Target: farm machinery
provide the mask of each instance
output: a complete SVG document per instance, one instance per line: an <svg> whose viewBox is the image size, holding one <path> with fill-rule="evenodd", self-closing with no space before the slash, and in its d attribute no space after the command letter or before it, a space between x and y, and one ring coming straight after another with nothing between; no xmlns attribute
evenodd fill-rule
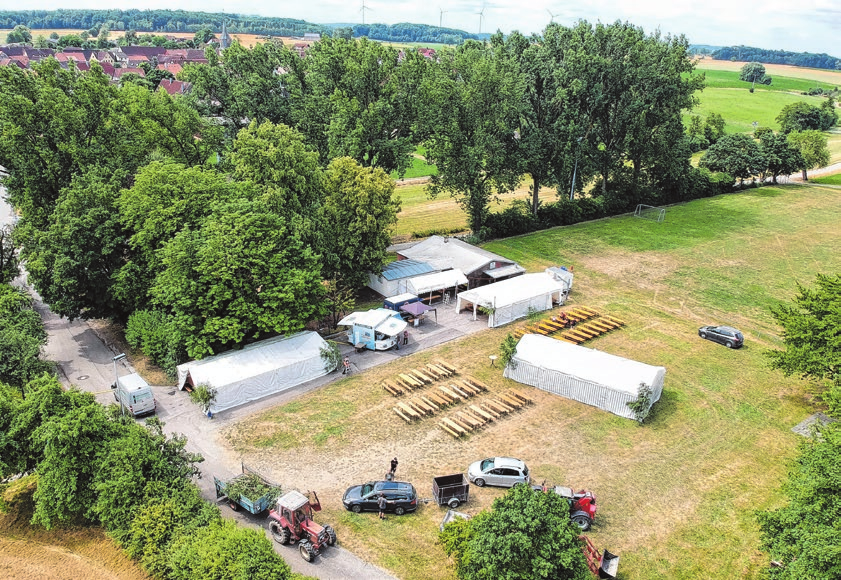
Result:
<svg viewBox="0 0 841 580"><path fill-rule="evenodd" d="M300 554L305 561L311 562L324 546L333 546L337 540L336 533L330 525L321 526L313 520L313 512L321 511L321 505L315 492L308 492L308 496L298 491L291 491L277 499L275 509L271 510L268 518L269 524L269 529L274 540L281 544L297 543Z"/></svg>
<svg viewBox="0 0 841 580"><path fill-rule="evenodd" d="M583 535L578 537L582 542L582 548L588 567L592 574L601 579L615 579L618 570L619 556L613 554L606 549L602 554L597 550L591 540L586 536Z"/></svg>
<svg viewBox="0 0 841 580"><path fill-rule="evenodd" d="M596 498L594 494L587 490L580 490L574 493L573 489L565 486L546 486L545 483L541 485L532 485L532 489L537 491L550 492L557 494L564 498L569 502L570 510L570 519L584 531L590 530L597 511Z"/></svg>

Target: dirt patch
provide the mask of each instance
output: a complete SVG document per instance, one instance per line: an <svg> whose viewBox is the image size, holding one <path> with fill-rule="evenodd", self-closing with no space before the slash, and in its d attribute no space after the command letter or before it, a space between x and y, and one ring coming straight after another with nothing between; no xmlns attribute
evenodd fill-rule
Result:
<svg viewBox="0 0 841 580"><path fill-rule="evenodd" d="M673 256L652 252L636 253L616 250L592 256L581 256L582 265L589 270L601 273L612 278L620 279L624 284L629 284L645 290L656 290L666 288L661 280L676 271L680 266L680 262Z"/></svg>

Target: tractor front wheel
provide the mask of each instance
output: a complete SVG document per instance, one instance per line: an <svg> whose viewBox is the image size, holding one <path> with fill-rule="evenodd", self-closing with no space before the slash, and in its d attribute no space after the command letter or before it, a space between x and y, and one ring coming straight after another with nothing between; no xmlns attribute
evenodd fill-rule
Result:
<svg viewBox="0 0 841 580"><path fill-rule="evenodd" d="M327 546L334 546L337 541L337 537L336 533L333 528L329 525L324 525L324 529L327 535Z"/></svg>
<svg viewBox="0 0 841 580"><path fill-rule="evenodd" d="M312 545L309 541L302 541L299 545L299 551L303 559L308 562L312 562L315 558L316 554L315 550Z"/></svg>

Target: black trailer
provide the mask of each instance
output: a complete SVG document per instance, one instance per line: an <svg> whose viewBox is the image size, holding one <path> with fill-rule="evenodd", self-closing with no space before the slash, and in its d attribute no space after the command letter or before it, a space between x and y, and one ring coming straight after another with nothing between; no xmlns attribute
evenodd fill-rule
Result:
<svg viewBox="0 0 841 580"><path fill-rule="evenodd" d="M433 497L439 506L448 506L453 509L457 508L461 504L467 502L469 493L469 483L464 474L455 474L453 475L442 476L433 478Z"/></svg>

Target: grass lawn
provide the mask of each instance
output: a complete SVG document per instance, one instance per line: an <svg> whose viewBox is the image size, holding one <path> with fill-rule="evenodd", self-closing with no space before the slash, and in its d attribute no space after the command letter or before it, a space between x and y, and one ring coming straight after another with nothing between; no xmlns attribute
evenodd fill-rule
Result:
<svg viewBox="0 0 841 580"><path fill-rule="evenodd" d="M489 243L487 249L518 260L532 272L551 264L574 265L576 278L571 300L626 319L628 326L591 342L588 346L667 368L665 390L650 423L640 427L631 421L514 383L487 362L516 324L459 339L333 383L295 401L251 417L225 430L222 437L244 461L286 485L318 490L326 508L318 520L336 526L340 544L406 579L453 578L452 570L436 542L437 526L446 511L432 504L421 506L417 514L380 522L374 514L355 515L343 510L339 500L346 486L382 477L394 454L401 460L397 478L413 482L421 497L430 497L433 476L463 471L471 461L499 454L524 458L536 480L589 488L599 496L599 515L590 536L598 546L621 554L621 579L667 580L760 578L766 559L758 550L759 538L753 511L777 506L783 500L778 490L799 438L789 429L815 409L805 383L769 370L762 351L782 344L767 307L794 296L797 282L811 284L817 272L837 272L841 268L839 216L841 196L829 188L793 186L753 190L669 207L663 224L621 216ZM516 387L532 394L536 404L456 442L430 418L408 425L390 411L396 400L380 388L380 381L435 359L446 360L490 385L491 392ZM711 322L734 324L746 334L746 346L737 352L698 338L697 327ZM503 490L473 488L465 511L474 514L487 507Z"/></svg>
<svg viewBox="0 0 841 580"><path fill-rule="evenodd" d="M747 86L743 89L712 87L705 89L697 95L701 103L689 113L684 115L684 124L688 125L688 116L694 115L705 117L712 112L722 115L726 122L725 132L730 133L753 132L752 122L756 121L760 127L769 127L779 131L779 126L775 119L786 105L802 100L817 107L825 100L820 97L812 97L777 91L757 91L751 95Z"/></svg>
<svg viewBox="0 0 841 580"><path fill-rule="evenodd" d="M768 75L772 77L772 85L755 84L755 91L773 91L804 92L817 87L827 90L835 89L836 84L803 78L795 78L772 75ZM696 71L705 73L706 85L710 88L726 88L749 89L751 84L739 79L740 72L699 67Z"/></svg>
<svg viewBox="0 0 841 580"><path fill-rule="evenodd" d="M425 232L433 230L451 232L463 231L467 229L467 216L454 199L445 194L431 201L427 196L425 184L397 186L396 191L401 200L402 205L392 237L397 240L409 239L413 232ZM491 211L498 211L504 208L514 199L530 199L528 187L532 182L524 180L514 192L500 196L500 201L491 204ZM554 189L542 188L540 198L545 202L555 201L558 195Z"/></svg>
<svg viewBox="0 0 841 580"><path fill-rule="evenodd" d="M823 184L837 185L841 185L841 174L832 175L823 177L813 178L810 180L814 183Z"/></svg>

